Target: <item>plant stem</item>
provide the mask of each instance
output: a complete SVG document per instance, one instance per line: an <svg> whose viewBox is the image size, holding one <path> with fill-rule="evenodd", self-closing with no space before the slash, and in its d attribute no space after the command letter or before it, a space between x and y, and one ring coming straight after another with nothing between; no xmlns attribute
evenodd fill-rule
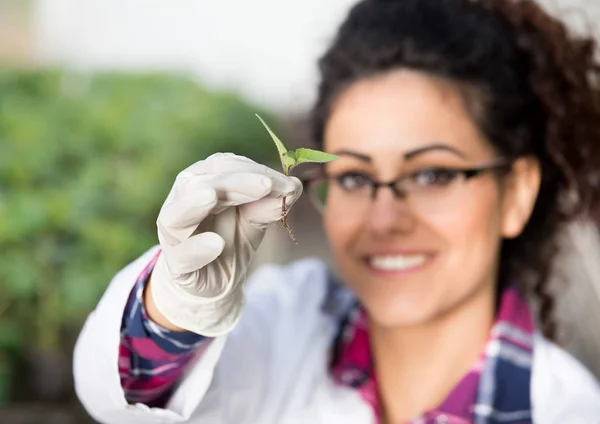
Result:
<svg viewBox="0 0 600 424"><path fill-rule="evenodd" d="M298 245L298 243L294 234L287 221L287 220L286 198L287 197L282 197L282 216L281 221L283 226L288 232L289 236L294 243Z"/></svg>

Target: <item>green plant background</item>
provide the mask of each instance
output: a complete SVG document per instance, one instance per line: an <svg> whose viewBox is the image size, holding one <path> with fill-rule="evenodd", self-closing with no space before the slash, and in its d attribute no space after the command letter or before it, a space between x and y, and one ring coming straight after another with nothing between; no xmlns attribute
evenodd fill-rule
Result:
<svg viewBox="0 0 600 424"><path fill-rule="evenodd" d="M11 397L11 384L15 379L13 362L28 349L55 352L65 348L66 333L78 330L116 272L156 242L156 218L161 205L179 171L217 151L229 151L277 166L277 153L255 113L276 124L275 116L230 93L210 91L186 77L154 74L75 74L56 69L28 70L3 68L0 75L0 403Z"/></svg>

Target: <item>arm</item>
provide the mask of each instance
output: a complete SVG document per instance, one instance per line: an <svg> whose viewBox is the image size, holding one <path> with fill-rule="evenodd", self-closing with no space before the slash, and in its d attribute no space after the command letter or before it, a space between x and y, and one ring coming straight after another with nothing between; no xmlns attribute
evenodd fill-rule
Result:
<svg viewBox="0 0 600 424"><path fill-rule="evenodd" d="M78 340L75 352L75 379L77 395L92 417L104 424L129 424L133 423L156 424L195 423L199 424L230 423L250 424L276 422L274 414L284 413L280 410L298 407L309 415L324 418L305 422L329 422L328 417L340 417L339 391L330 392L327 388L318 404L312 403L315 382L322 379L327 360L327 351L337 328L330 319L326 300L329 296L326 267L321 261L306 260L286 266L264 265L250 275L245 288L247 304L243 318L230 334L212 339L188 363L164 406L152 406L141 403L132 404L127 401L118 371L120 332L123 312L118 313L114 305L122 304L123 308L129 299L137 278L154 255L154 250L116 276L95 310L90 316ZM350 407L348 420L356 419L356 410ZM366 408L360 413L370 417L371 410ZM347 393L352 403L359 398Z"/></svg>
<svg viewBox="0 0 600 424"><path fill-rule="evenodd" d="M119 272L112 280L93 312L89 315L77 340L74 351L73 364L75 391L80 401L90 416L100 423L107 424L128 424L140 422L146 424L163 424L186 423L205 395L212 381L212 374L221 355L226 337L214 338L201 349L194 350L185 375L179 375L178 384L172 387L168 402L162 407L155 407L138 402L133 404L128 401L121 379L119 362L121 358L120 351L123 314L139 276L158 253L158 248L153 248Z"/></svg>
<svg viewBox="0 0 600 424"><path fill-rule="evenodd" d="M157 319L154 315L150 318L145 305L152 304L152 297L148 296L150 275L158 257L158 253L141 273L130 295L123 316L121 331L121 343L119 347L119 372L126 399L130 405L139 402L149 406L160 407L165 406L186 366L193 357L198 355L210 343L211 339L197 334L178 330L162 317Z"/></svg>
<svg viewBox="0 0 600 424"><path fill-rule="evenodd" d="M74 376L76 393L89 414L101 423L114 424L138 422L167 424L188 422L192 416L214 422L214 400L207 400L200 406L210 388L216 385L213 376L227 337L241 317L245 302L242 288L249 262L262 240L267 227L281 218L281 198L285 197L289 209L302 193L302 185L298 179L286 176L245 158L230 154L216 154L191 166L180 173L158 216L157 225L160 247L148 252L116 275L82 329L74 350ZM192 337L190 333L211 337L210 341L197 339L182 342L191 350L172 345L182 337ZM150 300L145 304L154 321L163 325L157 325L145 318L141 305L143 296ZM145 280L152 269L151 284L144 290L137 285L142 274ZM191 332L175 335L180 328ZM249 343L254 339L248 336L243 343ZM130 302L129 314L123 315ZM162 337L151 337L158 332Z"/></svg>

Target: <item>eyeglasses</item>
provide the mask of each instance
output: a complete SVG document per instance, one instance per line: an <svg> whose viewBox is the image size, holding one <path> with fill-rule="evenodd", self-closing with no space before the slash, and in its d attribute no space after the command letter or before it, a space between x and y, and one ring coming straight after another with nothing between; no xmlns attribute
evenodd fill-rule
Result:
<svg viewBox="0 0 600 424"><path fill-rule="evenodd" d="M512 162L501 157L489 163L471 168L455 168L433 167L422 168L392 181L386 182L377 181L365 173L357 172L344 172L337 175L331 175L326 172L324 167L320 167L320 173L317 177L305 180L304 184L309 194L311 201L318 211L322 211L330 203L335 205L336 209L349 213L360 212L360 208L368 206L375 199L379 189L388 188L392 191L396 198L405 200L413 211L424 213L459 207L468 191L464 191L468 181L488 171L500 171L510 169Z"/></svg>

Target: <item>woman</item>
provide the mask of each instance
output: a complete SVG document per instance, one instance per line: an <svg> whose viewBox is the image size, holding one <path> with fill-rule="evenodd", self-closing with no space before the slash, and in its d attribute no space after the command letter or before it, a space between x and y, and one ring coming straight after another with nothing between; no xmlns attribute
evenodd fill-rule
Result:
<svg viewBox="0 0 600 424"><path fill-rule="evenodd" d="M363 0L352 9L320 63L322 81L312 117L315 139L323 150L339 156L305 187L321 203L325 230L341 277L339 283L318 259L306 259L284 266L264 266L247 279L245 271L267 228L281 218L281 197L291 208L303 191L300 181L233 154L216 154L191 166L178 177L157 219L159 245L118 273L87 322L76 345L74 371L78 396L91 415L103 423L517 423L593 423L600 418L600 388L591 373L553 342L552 296L547 287L560 232L573 219L598 216L597 177L600 167L600 114L593 40L575 38L531 0Z"/></svg>

